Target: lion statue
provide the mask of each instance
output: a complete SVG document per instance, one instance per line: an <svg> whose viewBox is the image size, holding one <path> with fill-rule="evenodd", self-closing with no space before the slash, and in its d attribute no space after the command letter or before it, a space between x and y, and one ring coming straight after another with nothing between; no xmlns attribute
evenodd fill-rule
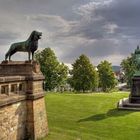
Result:
<svg viewBox="0 0 140 140"><path fill-rule="evenodd" d="M17 52L28 52L28 57L29 61L31 60L30 57L32 53L32 61L34 58L34 53L38 48L38 40L41 39L42 33L37 31L33 31L27 40L22 42L13 43L10 47L8 51L5 55L5 59L6 61L8 57L10 62L11 58L11 56Z"/></svg>

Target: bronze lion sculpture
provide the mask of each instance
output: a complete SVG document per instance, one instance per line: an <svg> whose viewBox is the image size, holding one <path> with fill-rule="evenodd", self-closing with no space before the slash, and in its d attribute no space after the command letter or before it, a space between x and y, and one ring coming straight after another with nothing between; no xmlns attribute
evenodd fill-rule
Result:
<svg viewBox="0 0 140 140"><path fill-rule="evenodd" d="M37 31L33 31L27 40L22 42L13 43L10 47L8 51L5 55L5 59L6 61L8 57L10 62L11 58L11 56L17 52L28 52L28 57L29 61L31 60L30 57L32 53L32 61L34 58L34 53L38 48L38 40L41 39L42 33Z"/></svg>

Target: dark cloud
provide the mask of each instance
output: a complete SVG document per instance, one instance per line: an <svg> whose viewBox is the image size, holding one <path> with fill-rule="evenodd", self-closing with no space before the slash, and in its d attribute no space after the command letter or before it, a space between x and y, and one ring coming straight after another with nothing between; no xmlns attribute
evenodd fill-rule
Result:
<svg viewBox="0 0 140 140"><path fill-rule="evenodd" d="M11 32L9 31L0 31L0 39L5 39L10 40L17 39L15 38L19 37L20 34Z"/></svg>
<svg viewBox="0 0 140 140"><path fill-rule="evenodd" d="M120 64L121 60L125 58L133 52L136 47L135 44L135 42L129 42L123 41L118 43L120 44L115 43L113 40L108 41L106 40L102 40L92 43L88 44L82 44L74 48L72 48L68 50L63 49L64 54L61 57L60 55L60 59L61 61L65 60L65 62L69 63L73 63L77 57L78 57L82 54L83 54L87 55L94 64L97 65L102 61L107 59L109 61L114 64Z"/></svg>
<svg viewBox="0 0 140 140"><path fill-rule="evenodd" d="M75 6L79 6L79 5L87 2L91 0L81 0L83 1L77 0L3 0L1 1L0 2L0 9L4 10L6 13L6 11L10 11L12 13L21 14L19 15L26 14L47 14L56 15L60 15L66 19L68 19L69 20L74 18L75 17L77 18L76 14L72 11Z"/></svg>
<svg viewBox="0 0 140 140"><path fill-rule="evenodd" d="M96 6L95 2L92 2L85 5L83 5L79 8L77 13L81 16L82 20L77 23L77 26L74 26L70 35L74 35L85 38L87 39L85 43L78 45L70 51L69 52L64 58L65 59L70 60L71 56L75 57L83 53L84 53L93 58L96 57L101 58L106 56L106 57L110 56L114 54L122 55L126 56L133 52L139 42L140 34L139 26L140 22L140 14L139 16L140 10L140 2L137 0L132 1L122 0L116 0L118 1L112 0L114 1L111 1L106 4L100 3L100 4ZM88 41L89 43L92 39L97 41L92 42L91 44L87 43Z"/></svg>
<svg viewBox="0 0 140 140"><path fill-rule="evenodd" d="M83 20L76 24L78 25L74 26L73 26L69 34L72 35L70 34L75 35L77 35L81 37L86 38L90 40L91 39L101 39L105 37L106 32L107 30L103 27L107 24L106 23L101 21L102 20L95 21L86 19L84 18Z"/></svg>
<svg viewBox="0 0 140 140"><path fill-rule="evenodd" d="M20 34L18 33L16 33L8 31L0 31L0 45L4 45L8 44L13 40L15 40L20 37Z"/></svg>
<svg viewBox="0 0 140 140"><path fill-rule="evenodd" d="M140 36L140 29L139 31L140 19L140 1L138 0L134 0L130 1L126 0L113 0L109 5L103 6L96 9L96 16L102 16L104 20L108 21L106 22L114 23L118 26L118 30L117 28L116 32L133 37L133 36L136 37Z"/></svg>
<svg viewBox="0 0 140 140"><path fill-rule="evenodd" d="M119 64L122 58L132 53L139 42L140 36L140 32L139 28L140 22L140 1L138 0L73 0L11 0L2 0L0 3L0 46L3 52L8 49L9 46L6 44L19 40L24 40L31 31L35 29L43 31L43 37L40 43L40 48L50 47L55 50L56 54L61 61L68 63L70 63L77 57L81 54L85 54L89 56L92 60L94 59L95 63L103 59L107 59L116 64ZM3 45L7 45L4 49ZM18 53L15 57L17 57Z"/></svg>
<svg viewBox="0 0 140 140"><path fill-rule="evenodd" d="M80 23L78 30L76 33L82 34L84 36L88 38L93 38L97 36L97 38L102 38L107 37L116 38L124 35L129 37L130 38L139 38L140 34L139 26L140 24L140 4L139 0L127 1L129 0L115 0L109 1L106 0L106 3L102 1L98 2L91 2L81 6L78 10L77 12L83 19ZM116 29L110 35L109 31L109 27L108 30L103 27L107 26L108 25L116 25ZM82 21L84 21L84 25L83 23ZM95 4L98 3L100 4Z"/></svg>
<svg viewBox="0 0 140 140"><path fill-rule="evenodd" d="M140 18L139 20L140 14L139 16L140 10L140 4L139 0L134 0L130 1L126 0L119 0L115 1L115 0L111 2L109 6L107 6L97 9L96 13L100 15L100 14L104 17L109 21L111 22L115 22L117 25L123 27L121 26L127 27L125 26L130 27L139 26L140 22Z"/></svg>

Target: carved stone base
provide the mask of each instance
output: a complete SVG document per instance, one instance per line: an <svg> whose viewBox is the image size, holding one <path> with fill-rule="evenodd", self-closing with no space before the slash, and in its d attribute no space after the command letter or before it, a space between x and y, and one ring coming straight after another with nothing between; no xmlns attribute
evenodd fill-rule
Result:
<svg viewBox="0 0 140 140"><path fill-rule="evenodd" d="M118 103L118 105L117 105L119 109L125 109L129 110L127 109L132 110L140 110L140 76L136 75L138 76L134 76L132 79L132 85L131 92L129 96L129 98L127 98L121 99Z"/></svg>
<svg viewBox="0 0 140 140"><path fill-rule="evenodd" d="M24 76L28 75L26 76L31 75L42 74L40 70L40 65L35 61L3 61L0 65L0 76L11 76L18 75L23 76L24 74Z"/></svg>
<svg viewBox="0 0 140 140"><path fill-rule="evenodd" d="M131 93L129 97L129 101L132 103L139 103L140 105L140 76L134 76L132 79L132 84Z"/></svg>
<svg viewBox="0 0 140 140"><path fill-rule="evenodd" d="M140 104L140 97L136 96L137 97L133 96L130 96L129 99L130 102L134 104Z"/></svg>
<svg viewBox="0 0 140 140"><path fill-rule="evenodd" d="M119 108L117 109L131 110L136 110L140 111L140 104L135 103L135 104L130 102L129 99L130 98L123 98L125 99L121 99L118 103L117 107Z"/></svg>
<svg viewBox="0 0 140 140"><path fill-rule="evenodd" d="M0 140L11 140L9 139L16 140L21 140L25 139L30 140L36 140L41 138L47 135L48 133L48 126L46 110L44 95L43 86L44 77L41 72L39 64L35 61L24 61L26 62L18 61L3 61L0 65L0 112L2 112L0 116Z"/></svg>

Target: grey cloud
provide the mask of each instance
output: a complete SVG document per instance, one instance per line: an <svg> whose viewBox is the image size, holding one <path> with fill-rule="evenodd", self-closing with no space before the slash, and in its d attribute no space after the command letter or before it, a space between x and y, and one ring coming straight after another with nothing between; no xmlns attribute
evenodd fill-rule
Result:
<svg viewBox="0 0 140 140"><path fill-rule="evenodd" d="M72 11L73 7L75 7L75 5L79 5L89 1L91 0L81 0L83 1L77 0L3 0L1 1L0 2L0 9L4 10L6 13L7 9L9 11L11 11L11 13L22 14L39 14L39 13L43 14L60 15L66 19L72 19L76 16L77 19L77 16Z"/></svg>
<svg viewBox="0 0 140 140"><path fill-rule="evenodd" d="M0 31L0 45L4 45L7 44L13 40L18 39L16 38L20 37L20 34L18 33L16 33L8 31Z"/></svg>
<svg viewBox="0 0 140 140"><path fill-rule="evenodd" d="M139 12L140 14L140 4L139 0L134 0L130 1L126 0L119 0L115 1L115 0L107 7L102 7L101 9L97 9L97 14L101 14L102 15L109 21L117 23L120 26L131 26L129 27L139 26L140 22L139 17L140 17Z"/></svg>
<svg viewBox="0 0 140 140"><path fill-rule="evenodd" d="M95 4L95 2L90 2L89 4L83 5L77 10L80 10L76 13L81 13L81 16L85 18L86 19L85 17L87 17L94 20L90 20L90 21L95 24L90 24L94 26L89 26L88 20L87 23L88 28L94 29L95 26L95 30L99 29L98 30L101 35L101 31L106 36L108 36L108 32L107 31L102 29L102 28L104 25L113 24L117 25L117 27L115 31L115 38L117 34L117 36L124 35L122 34L127 35L131 37L138 37L140 34L139 26L140 24L140 4L139 0L134 0L130 1L126 0L113 0L105 4L100 1L100 5L99 3L96 7ZM95 20L99 18L101 20ZM101 21L102 25L100 23ZM111 34L112 36L114 35L112 34Z"/></svg>
<svg viewBox="0 0 140 140"><path fill-rule="evenodd" d="M74 59L72 58L75 58L81 55L82 54L86 54L88 56L93 58L94 57L103 57L115 54L117 50L117 47L113 40L99 40L101 41L96 40L94 41L85 41L85 42L78 45L77 47L73 48L67 52L66 51L64 56L63 54L63 58L60 59L64 59L70 62Z"/></svg>
<svg viewBox="0 0 140 140"><path fill-rule="evenodd" d="M139 42L140 30L139 31L140 20L139 16L140 10L140 4L139 0L74 0L11 0L2 0L0 3L0 17L2 17L0 23L0 30L4 32L0 32L0 47L3 48L3 45L11 43L11 42L23 39L24 40L33 29L41 30L43 34L42 40L40 42L40 48L50 47L56 51L56 54L60 60L67 63L71 63L74 59L83 53L87 55L91 58L99 61L110 56L113 60L118 57L111 57L113 55L118 56L116 55L126 56L131 53ZM3 30L3 28L6 29L8 30Z"/></svg>
<svg viewBox="0 0 140 140"><path fill-rule="evenodd" d="M34 23L38 23L45 28L46 26L48 30L55 31L59 30L63 31L66 27L67 29L69 25L69 22L64 19L60 16L51 15L45 14L39 14L35 15L32 15L26 16L26 19L30 21L33 21Z"/></svg>
<svg viewBox="0 0 140 140"><path fill-rule="evenodd" d="M96 21L94 22L93 20L89 21L86 21L86 18L85 21L80 21L77 26L72 27L72 29L70 33L74 35L79 35L77 36L83 37L89 39L99 39L104 38L105 33L106 29L104 28L105 22L100 21Z"/></svg>
<svg viewBox="0 0 140 140"><path fill-rule="evenodd" d="M100 7L96 9L96 14L102 16L104 19L105 20L111 23L115 23L118 27L118 30L116 30L116 33L127 34L125 35L137 37L140 35L139 24L140 26L140 4L139 0L134 0L130 1L126 0L114 0L107 6Z"/></svg>
<svg viewBox="0 0 140 140"><path fill-rule="evenodd" d="M140 4L138 0L131 1L121 0L115 1L115 0L105 5L101 5L97 7L93 6L94 3L89 4L87 7L83 6L80 7L85 8L86 8L87 11L82 10L86 13L80 15L82 19L77 25L73 27L69 35L73 35L85 38L87 39L86 43L80 44L67 53L66 54L63 59L65 59L70 62L72 59L70 58L75 58L75 57L80 55L80 54L84 53L91 57L107 57L113 54L123 55L126 56L133 52L136 47L137 43L139 43L140 30L139 29L138 25L140 20L139 19L139 15L140 11L139 6L135 6ZM108 31L112 29L108 29L104 27L109 25L115 25L115 27L112 32ZM88 44L88 42L93 39L98 41L91 43L93 44ZM109 38L113 40L110 42ZM118 43L115 43L115 39L116 41Z"/></svg>
<svg viewBox="0 0 140 140"><path fill-rule="evenodd" d="M82 54L84 54L88 56L95 65L96 65L101 61L105 59L106 59L111 62L115 62L115 64L119 64L121 60L120 59L119 57L124 58L131 54L134 50L136 48L135 43L139 40L132 41L131 39L130 41L124 40L119 41L117 40L105 40L107 39L103 40L90 41L90 44L89 41L87 41L84 43L79 44L77 47L74 47L68 50L69 49L63 49L64 54L61 57L60 55L60 60L64 60L68 63L73 63L76 58ZM116 56L115 58L112 56ZM117 57L118 55L118 59ZM113 60L114 59L116 60Z"/></svg>
<svg viewBox="0 0 140 140"><path fill-rule="evenodd" d="M8 39L12 40L20 36L19 35L18 33L14 33L9 31L0 31L0 39Z"/></svg>

